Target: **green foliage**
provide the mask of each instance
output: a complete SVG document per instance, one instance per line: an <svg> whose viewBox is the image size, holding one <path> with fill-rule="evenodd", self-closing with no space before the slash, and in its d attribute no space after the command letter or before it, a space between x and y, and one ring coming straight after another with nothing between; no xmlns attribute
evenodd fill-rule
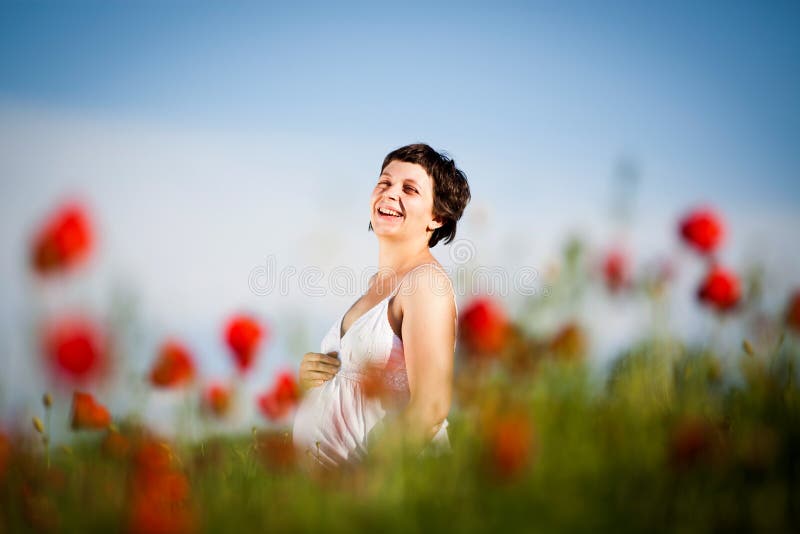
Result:
<svg viewBox="0 0 800 534"><path fill-rule="evenodd" d="M452 454L420 457L399 447L396 454L336 473L309 472L292 462L282 462L266 444L287 443L287 433L256 432L246 437L214 437L195 445L170 446L170 470L187 480L189 492L185 505L194 518L193 529L209 532L232 530L293 532L414 531L627 531L796 530L800 525L800 460L800 392L797 387L797 348L787 343L771 355L742 355L727 361L705 350L687 348L676 342L659 340L642 343L621 356L606 382L598 384L583 364L546 359L528 374L495 373L459 400L462 408L450 418ZM70 450L54 449L49 469L32 443L15 443L0 494L0 518L6 530L118 531L129 526L138 466L133 452L110 454L105 434L82 439ZM123 425L119 434L133 444L143 430ZM501 426L505 416L517 413L512 425Z"/></svg>

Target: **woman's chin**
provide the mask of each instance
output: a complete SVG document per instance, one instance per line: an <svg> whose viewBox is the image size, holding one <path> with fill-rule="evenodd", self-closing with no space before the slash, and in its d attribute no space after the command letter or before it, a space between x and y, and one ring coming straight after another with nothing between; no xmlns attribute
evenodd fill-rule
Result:
<svg viewBox="0 0 800 534"><path fill-rule="evenodd" d="M399 233L399 229L395 228L377 227L373 226L373 230L376 235L381 236L397 235Z"/></svg>
<svg viewBox="0 0 800 534"><path fill-rule="evenodd" d="M396 237L402 234L401 228L397 226L385 225L373 225L373 232L379 237Z"/></svg>
<svg viewBox="0 0 800 534"><path fill-rule="evenodd" d="M377 220L372 222L373 230L377 232L379 228L384 231L392 233L398 230L402 225L402 219L396 220L385 220L381 218Z"/></svg>

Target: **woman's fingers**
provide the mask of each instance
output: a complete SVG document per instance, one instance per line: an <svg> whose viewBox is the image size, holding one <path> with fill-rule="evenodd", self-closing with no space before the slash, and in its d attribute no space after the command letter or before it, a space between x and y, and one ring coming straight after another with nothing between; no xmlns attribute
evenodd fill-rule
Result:
<svg viewBox="0 0 800 534"><path fill-rule="evenodd" d="M322 354L314 353L308 353L301 364L301 368L312 370L336 372L340 366L340 361L336 358Z"/></svg>
<svg viewBox="0 0 800 534"><path fill-rule="evenodd" d="M321 362L308 362L312 369L316 369L319 371L326 369L330 369L334 372L339 370L339 362L331 362L323 361L325 362L319 361Z"/></svg>
<svg viewBox="0 0 800 534"><path fill-rule="evenodd" d="M328 380L332 378L335 374L335 373L322 372L318 371L310 371L306 373L307 379L312 380Z"/></svg>
<svg viewBox="0 0 800 534"><path fill-rule="evenodd" d="M330 365L334 365L338 366L341 362L337 357L329 355L323 354L317 354L318 357L316 361L329 364Z"/></svg>
<svg viewBox="0 0 800 534"><path fill-rule="evenodd" d="M315 387L319 386L332 379L333 374L328 374L313 372L309 372L311 373L306 374L301 381L301 388L305 390Z"/></svg>
<svg viewBox="0 0 800 534"><path fill-rule="evenodd" d="M303 360L305 362L322 362L327 363L333 365L337 365L341 362L337 357L326 354L316 353L305 353Z"/></svg>
<svg viewBox="0 0 800 534"><path fill-rule="evenodd" d="M300 381L302 386L306 389L321 385L330 380L338 372L341 362L335 357L331 355L336 353L323 354L319 353L306 353L300 366Z"/></svg>
<svg viewBox="0 0 800 534"><path fill-rule="evenodd" d="M306 372L311 371L323 372L331 374L337 373L339 369L339 365L330 365L325 363L317 362L307 362L301 365L301 370Z"/></svg>

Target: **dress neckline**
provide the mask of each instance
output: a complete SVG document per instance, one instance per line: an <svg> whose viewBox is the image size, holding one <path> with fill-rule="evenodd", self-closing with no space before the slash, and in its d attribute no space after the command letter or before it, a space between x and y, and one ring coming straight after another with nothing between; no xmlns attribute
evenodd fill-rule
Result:
<svg viewBox="0 0 800 534"><path fill-rule="evenodd" d="M340 344L348 334L361 320L371 313L386 301L390 299L393 295L394 291L391 294L377 303L364 313L355 320L344 334L341 333L344 318L347 314L353 307L355 303L341 316L339 321L337 324L337 335L339 336L339 340Z"/></svg>

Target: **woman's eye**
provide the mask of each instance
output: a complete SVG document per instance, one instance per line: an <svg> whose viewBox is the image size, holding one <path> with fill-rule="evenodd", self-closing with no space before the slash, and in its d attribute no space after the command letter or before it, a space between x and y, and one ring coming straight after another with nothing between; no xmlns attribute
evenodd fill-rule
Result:
<svg viewBox="0 0 800 534"><path fill-rule="evenodd" d="M405 190L416 193L417 192L416 189L410 186L406 186Z"/></svg>

